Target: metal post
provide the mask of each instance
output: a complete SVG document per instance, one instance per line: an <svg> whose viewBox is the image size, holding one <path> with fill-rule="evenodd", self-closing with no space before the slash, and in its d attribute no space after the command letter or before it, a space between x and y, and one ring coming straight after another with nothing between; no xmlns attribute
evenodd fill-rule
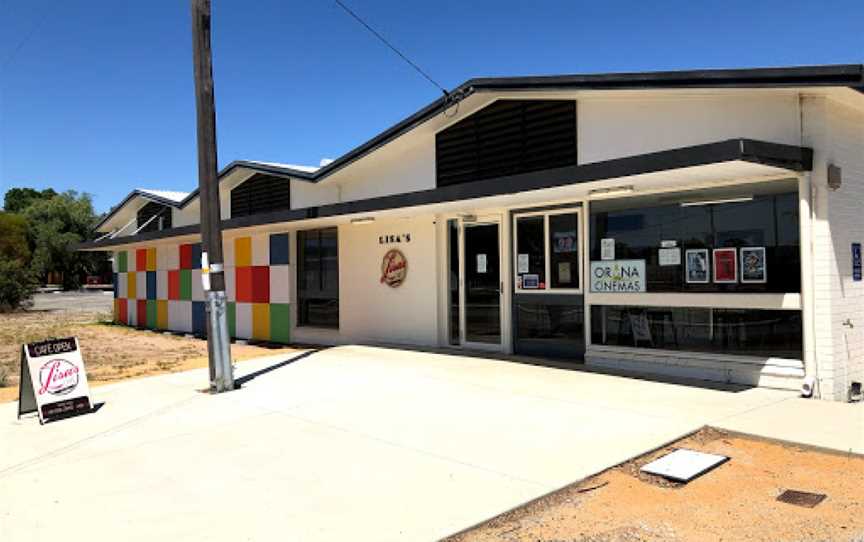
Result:
<svg viewBox="0 0 864 542"><path fill-rule="evenodd" d="M206 294L206 307L209 315L207 335L211 391L220 392L232 390L234 386L227 321L227 307L223 264L220 203L218 179L214 97L211 52L211 11L210 0L191 0L194 70L196 98L199 181L200 220L202 244L202 273Z"/></svg>

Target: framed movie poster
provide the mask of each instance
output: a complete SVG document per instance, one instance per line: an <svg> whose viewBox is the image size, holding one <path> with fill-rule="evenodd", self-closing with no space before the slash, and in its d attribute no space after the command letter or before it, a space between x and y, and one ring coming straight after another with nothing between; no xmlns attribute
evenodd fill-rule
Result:
<svg viewBox="0 0 864 542"><path fill-rule="evenodd" d="M685 256L686 262L686 282L692 284L704 284L709 282L709 274L708 249L688 249Z"/></svg>
<svg viewBox="0 0 864 542"><path fill-rule="evenodd" d="M734 248L721 248L713 250L714 283L737 283L737 250Z"/></svg>
<svg viewBox="0 0 864 542"><path fill-rule="evenodd" d="M766 252L765 247L743 247L740 249L741 269L741 283L767 283L767 275Z"/></svg>

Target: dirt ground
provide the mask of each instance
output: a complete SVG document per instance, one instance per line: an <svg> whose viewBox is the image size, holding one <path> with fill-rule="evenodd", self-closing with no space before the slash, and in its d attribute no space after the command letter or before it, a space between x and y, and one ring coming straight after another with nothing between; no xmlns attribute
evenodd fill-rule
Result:
<svg viewBox="0 0 864 542"><path fill-rule="evenodd" d="M816 451L783 444L730 435L711 429L706 429L663 450L649 454L549 495L446 540L453 542L497 541L505 542L742 541L864 541L864 458ZM667 452L681 447L730 456L730 461L684 485L640 473L641 466ZM812 509L776 501L776 497L787 488L827 494L827 498Z"/></svg>
<svg viewBox="0 0 864 542"><path fill-rule="evenodd" d="M49 310L0 314L0 402L17 401L21 344L56 337L76 336L79 340L90 386L96 386L125 379L204 367L208 366L206 340L135 329L110 324L110 314L102 313ZM237 361L295 350L290 348L271 348L260 346L231 344L232 358Z"/></svg>

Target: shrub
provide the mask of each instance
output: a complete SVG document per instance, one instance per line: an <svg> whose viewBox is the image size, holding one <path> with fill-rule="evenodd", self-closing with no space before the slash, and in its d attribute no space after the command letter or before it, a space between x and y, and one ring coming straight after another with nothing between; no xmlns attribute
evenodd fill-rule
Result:
<svg viewBox="0 0 864 542"><path fill-rule="evenodd" d="M6 312L16 310L28 304L38 285L31 272L19 261L2 258L0 262L0 312Z"/></svg>

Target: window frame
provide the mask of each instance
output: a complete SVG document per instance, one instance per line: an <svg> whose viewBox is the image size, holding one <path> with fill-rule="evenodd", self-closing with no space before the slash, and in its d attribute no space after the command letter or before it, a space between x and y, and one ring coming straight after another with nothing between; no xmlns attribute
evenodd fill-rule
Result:
<svg viewBox="0 0 864 542"><path fill-rule="evenodd" d="M297 282L296 289L296 327L313 329L340 330L342 321L341 308L341 293L339 289L340 268L339 263L339 236L338 227L334 226L304 229L295 231L295 246L297 251L295 261ZM337 312L336 325L323 325L319 323L310 323L303 321L303 297L309 300L310 296L302 294L309 291L305 288L301 288L301 281L305 280L306 265L302 256L305 256L305 248L301 248L302 244L301 238L314 232L317 236L318 248L318 278L319 288L312 292L325 292L320 287L323 275L323 258L321 254L321 232L332 229L336 234L336 282L337 286L335 300L337 304ZM312 299L321 299L321 297L311 296Z"/></svg>
<svg viewBox="0 0 864 542"><path fill-rule="evenodd" d="M512 219L512 280L514 294L525 295L549 294L576 295L583 294L584 285L583 268L584 257L583 236L583 208L579 206L572 207L529 211L514 213ZM549 231L550 216L565 215L569 214L576 215L577 261L576 265L578 280L578 288L551 288L551 244L549 238ZM523 218L536 217L543 216L544 269L545 288L529 289L521 288L518 284L518 219Z"/></svg>

